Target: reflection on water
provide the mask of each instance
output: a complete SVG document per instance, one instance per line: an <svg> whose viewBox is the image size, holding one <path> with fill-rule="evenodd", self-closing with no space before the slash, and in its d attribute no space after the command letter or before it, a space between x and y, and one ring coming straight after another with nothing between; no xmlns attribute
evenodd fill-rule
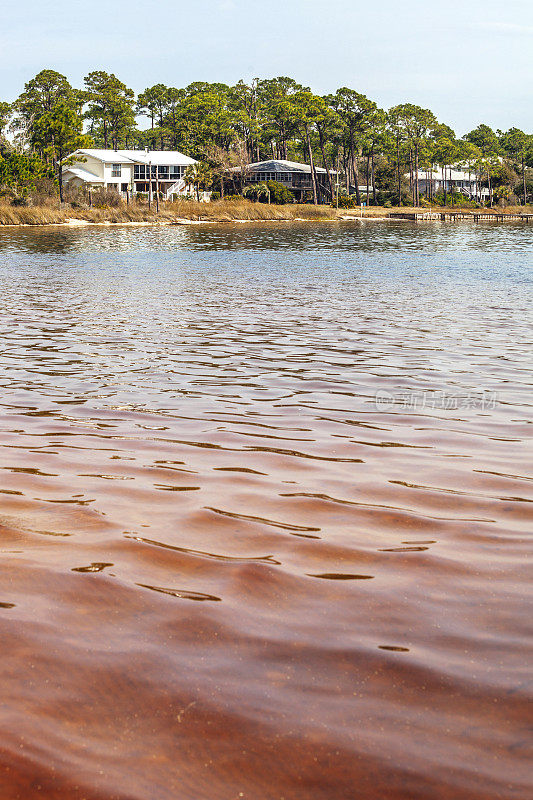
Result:
<svg viewBox="0 0 533 800"><path fill-rule="evenodd" d="M317 223L152 228L12 229L0 230L0 532L3 735L0 759L0 797L57 800L230 800L237 797L295 800L498 800L529 799L526 747L527 614L525 559L532 520L531 279L533 236L526 225Z"/></svg>

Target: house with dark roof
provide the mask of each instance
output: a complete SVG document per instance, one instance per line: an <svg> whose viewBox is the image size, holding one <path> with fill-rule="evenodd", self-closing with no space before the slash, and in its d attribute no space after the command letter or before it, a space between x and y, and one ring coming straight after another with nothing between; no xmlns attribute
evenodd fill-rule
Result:
<svg viewBox="0 0 533 800"><path fill-rule="evenodd" d="M242 173L243 182L246 186L271 180L279 182L294 193L296 199L301 202L307 193L312 192L312 171L310 166L306 164L284 160L270 160L249 164L245 168L238 167L233 169ZM331 202L330 184L327 171L323 167L314 166L316 177L318 202Z"/></svg>

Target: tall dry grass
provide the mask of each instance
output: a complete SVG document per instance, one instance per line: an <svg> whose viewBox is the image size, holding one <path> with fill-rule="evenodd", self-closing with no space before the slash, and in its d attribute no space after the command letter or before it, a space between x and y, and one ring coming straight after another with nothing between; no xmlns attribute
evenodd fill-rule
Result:
<svg viewBox="0 0 533 800"><path fill-rule="evenodd" d="M236 200L220 200L205 204L199 204L189 201L178 201L166 204L164 208L164 213L174 213L177 218L199 221L211 221L228 222L244 220L249 221L287 220L304 219L308 220L321 219L332 219L336 217L335 211L328 206L300 205L293 204L287 205L276 205L249 201L243 198Z"/></svg>
<svg viewBox="0 0 533 800"><path fill-rule="evenodd" d="M156 224L178 224L182 221L199 222L217 222L226 223L242 221L265 221L328 220L365 217L370 218L387 218L390 212L399 211L407 213L415 211L445 211L441 207L433 209L423 208L416 209L408 207L394 208L371 207L363 210L355 209L338 211L327 206L301 205L294 204L281 206L258 203L244 199L234 200L221 200L203 204L184 200L161 204L159 213L144 203L121 203L118 207L96 208L46 205L32 206L15 206L0 203L0 225L49 225L66 223L70 218L97 224L113 224L142 222ZM483 213L502 214L533 214L533 206L511 206L505 208L483 209L446 208L446 211L455 210L465 214Z"/></svg>
<svg viewBox="0 0 533 800"><path fill-rule="evenodd" d="M223 200L202 204L185 200L161 204L159 212L144 203L120 203L117 207L98 208L64 206L60 208L48 205L30 206L22 206L0 205L0 225L34 225L61 224L70 219L77 219L93 223L112 223L145 222L172 224L182 220L220 222L245 221L292 220L301 219L310 220L333 219L337 216L334 210L326 206L300 205L291 205L281 206L258 203L243 199L241 200Z"/></svg>
<svg viewBox="0 0 533 800"><path fill-rule="evenodd" d="M69 215L65 214L64 210L47 206L28 207L14 206L6 204L0 204L0 225L40 225L59 224L64 222Z"/></svg>

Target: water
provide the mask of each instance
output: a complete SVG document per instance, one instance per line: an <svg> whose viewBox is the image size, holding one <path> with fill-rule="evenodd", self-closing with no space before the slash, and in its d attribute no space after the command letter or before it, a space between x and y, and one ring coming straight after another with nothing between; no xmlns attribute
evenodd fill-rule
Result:
<svg viewBox="0 0 533 800"><path fill-rule="evenodd" d="M526 564L533 506L531 362L533 233L526 225L277 224L162 228L10 229L0 230L0 631L2 646L0 793L2 799L149 800L377 800L516 800L532 796L526 767L528 627Z"/></svg>

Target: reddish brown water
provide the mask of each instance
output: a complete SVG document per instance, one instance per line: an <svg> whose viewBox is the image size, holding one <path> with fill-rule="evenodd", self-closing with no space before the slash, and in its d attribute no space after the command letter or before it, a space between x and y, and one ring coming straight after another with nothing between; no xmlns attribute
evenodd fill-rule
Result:
<svg viewBox="0 0 533 800"><path fill-rule="evenodd" d="M533 514L530 302L533 238L526 226L374 226L243 226L197 229L0 232L0 537L1 730L0 795L1 800L353 800L524 800L532 796L527 770L527 675L531 613L526 601L526 558Z"/></svg>

